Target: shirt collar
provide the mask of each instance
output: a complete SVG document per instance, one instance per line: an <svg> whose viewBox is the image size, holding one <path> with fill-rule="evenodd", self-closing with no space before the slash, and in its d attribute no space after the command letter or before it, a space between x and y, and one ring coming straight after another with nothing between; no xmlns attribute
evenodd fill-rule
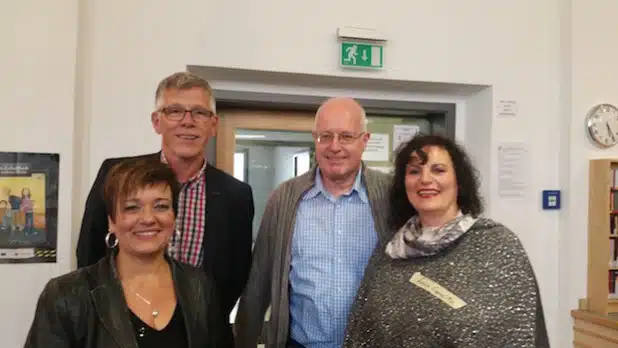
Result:
<svg viewBox="0 0 618 348"><path fill-rule="evenodd" d="M319 167L316 168L315 181L314 186L303 196L302 200L310 199L315 197L320 193L327 197L333 197L325 188L322 181ZM368 203L368 199L367 195L366 190L362 182L362 166L357 173L355 180L352 187L350 191L343 195L352 195L355 191L363 203Z"/></svg>
<svg viewBox="0 0 618 348"><path fill-rule="evenodd" d="M203 176L207 165L207 161L204 157L204 161L202 166L198 172L195 175L185 182L180 184L192 183L199 178ZM167 160L163 151L161 151L161 162L167 164Z"/></svg>

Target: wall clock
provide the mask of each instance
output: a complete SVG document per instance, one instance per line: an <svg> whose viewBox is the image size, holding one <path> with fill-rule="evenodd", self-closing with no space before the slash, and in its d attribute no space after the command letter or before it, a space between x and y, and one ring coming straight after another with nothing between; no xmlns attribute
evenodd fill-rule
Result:
<svg viewBox="0 0 618 348"><path fill-rule="evenodd" d="M591 109L586 116L587 129L591 138L597 146L604 148L608 148L618 144L618 108L610 104L598 104Z"/></svg>

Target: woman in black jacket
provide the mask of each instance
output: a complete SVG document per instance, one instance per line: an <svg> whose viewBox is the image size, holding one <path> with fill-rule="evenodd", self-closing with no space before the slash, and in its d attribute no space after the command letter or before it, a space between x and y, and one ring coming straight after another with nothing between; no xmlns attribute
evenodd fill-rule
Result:
<svg viewBox="0 0 618 348"><path fill-rule="evenodd" d="M110 230L105 240L110 250L110 254L96 264L53 279L48 282L39 298L34 319L25 343L25 348L107 348L111 347L132 348L164 347L173 348L223 347L218 341L224 315L219 314L212 280L202 270L178 262L166 256L169 240L175 230L175 213L177 209L178 184L172 170L160 161L144 159L120 162L109 172L103 194L108 211L112 212L108 218Z"/></svg>

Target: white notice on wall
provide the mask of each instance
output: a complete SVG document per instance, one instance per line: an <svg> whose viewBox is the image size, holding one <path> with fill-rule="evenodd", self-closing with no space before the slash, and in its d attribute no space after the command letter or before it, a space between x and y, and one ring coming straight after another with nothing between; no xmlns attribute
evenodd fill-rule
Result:
<svg viewBox="0 0 618 348"><path fill-rule="evenodd" d="M393 125L393 151L396 151L401 144L409 141L413 137L420 131L420 127L417 125Z"/></svg>
<svg viewBox="0 0 618 348"><path fill-rule="evenodd" d="M385 133L372 133L369 140L365 151L363 154L362 159L366 161L389 161L389 134Z"/></svg>
<svg viewBox="0 0 618 348"><path fill-rule="evenodd" d="M524 142L506 142L498 145L498 193L501 198L524 198L527 192L529 180L528 174L531 169L529 163L529 151Z"/></svg>
<svg viewBox="0 0 618 348"><path fill-rule="evenodd" d="M497 117L509 118L513 118L517 116L518 108L517 102L514 100L499 100L496 107L497 108L496 113Z"/></svg>

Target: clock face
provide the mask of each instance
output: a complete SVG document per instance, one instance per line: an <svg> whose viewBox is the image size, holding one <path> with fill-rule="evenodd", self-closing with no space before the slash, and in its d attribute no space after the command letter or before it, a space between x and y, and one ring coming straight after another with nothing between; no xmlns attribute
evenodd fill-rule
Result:
<svg viewBox="0 0 618 348"><path fill-rule="evenodd" d="M618 142L618 108L609 104L601 104L594 107L587 115L587 126L589 134L594 142L601 147L610 147L616 145Z"/></svg>

